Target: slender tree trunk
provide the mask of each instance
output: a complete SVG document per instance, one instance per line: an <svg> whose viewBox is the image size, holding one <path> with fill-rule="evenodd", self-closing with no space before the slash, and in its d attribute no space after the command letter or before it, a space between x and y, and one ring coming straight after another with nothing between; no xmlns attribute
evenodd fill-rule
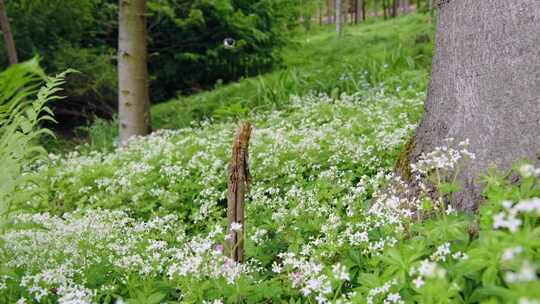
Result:
<svg viewBox="0 0 540 304"><path fill-rule="evenodd" d="M359 17L359 7L358 9L359 1L357 0L353 0L354 14L353 18L354 22L354 24L358 24L360 18Z"/></svg>
<svg viewBox="0 0 540 304"><path fill-rule="evenodd" d="M18 63L17 54L15 44L12 33L11 28L5 7L4 0L0 0L0 28L3 34L5 46L8 57L8 61L10 65Z"/></svg>
<svg viewBox="0 0 540 304"><path fill-rule="evenodd" d="M429 24L432 24L433 20L432 22L433 14L433 0L427 0L428 2L428 18Z"/></svg>
<svg viewBox="0 0 540 304"><path fill-rule="evenodd" d="M357 24L361 21L359 20L364 20L364 9L363 11L364 0L355 0L355 23Z"/></svg>
<svg viewBox="0 0 540 304"><path fill-rule="evenodd" d="M336 29L336 33L338 37L341 36L342 32L342 0L335 0L335 17Z"/></svg>
<svg viewBox="0 0 540 304"><path fill-rule="evenodd" d="M365 22L367 17L366 4L367 6L366 0L360 0L361 5L362 17L362 21L364 21Z"/></svg>
<svg viewBox="0 0 540 304"><path fill-rule="evenodd" d="M323 24L323 14L324 16L323 9L323 5L322 2L319 6L318 12L319 14L319 25L322 26Z"/></svg>
<svg viewBox="0 0 540 304"><path fill-rule="evenodd" d="M405 14L409 13L410 7L411 4L409 0L399 0L399 10L401 14Z"/></svg>
<svg viewBox="0 0 540 304"><path fill-rule="evenodd" d="M119 106L120 141L123 145L131 137L137 135L145 135L149 133L150 129L150 113L149 90L147 64L147 40L145 10L146 4L146 0L119 0L119 31L118 64L119 88L118 100Z"/></svg>
<svg viewBox="0 0 540 304"><path fill-rule="evenodd" d="M328 0L327 3L327 24L332 24L333 22L333 13L332 9L333 5L333 1L332 0Z"/></svg>
<svg viewBox="0 0 540 304"><path fill-rule="evenodd" d="M391 4L391 14L392 18L393 18L397 17L398 13L398 8L399 0L393 0Z"/></svg>
<svg viewBox="0 0 540 304"><path fill-rule="evenodd" d="M382 0L383 14L383 19L386 20L387 20L388 16L387 8L388 4L387 6L387 2L386 0Z"/></svg>
<svg viewBox="0 0 540 304"><path fill-rule="evenodd" d="M540 2L536 0L491 0L487 1L471 0L439 0L438 5L436 44L431 79L423 117L408 153L408 163L414 164L422 153L432 152L436 147L447 145L446 138L453 138L457 141L469 140L468 150L476 154L476 159L460 165L458 180L464 190L451 196L453 207L473 212L482 200L481 177L491 166L504 171L509 170L515 162L526 159L538 168L540 164L539 154L540 146L540 54L539 50L540 40Z"/></svg>

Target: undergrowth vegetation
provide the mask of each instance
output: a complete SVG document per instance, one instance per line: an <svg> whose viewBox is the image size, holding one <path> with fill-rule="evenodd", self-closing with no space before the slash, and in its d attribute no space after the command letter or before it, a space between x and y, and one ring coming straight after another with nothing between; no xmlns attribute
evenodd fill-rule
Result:
<svg viewBox="0 0 540 304"><path fill-rule="evenodd" d="M218 83L213 90L194 95L181 97L152 107L152 122L154 129L172 129L190 127L194 121L238 119L249 118L253 113L266 112L287 106L291 95L302 96L311 92L324 93L334 98L343 93L351 94L363 90L366 80L371 87L383 84L385 91L401 95L405 92L412 92L412 97L417 92L425 91L431 63L433 30L428 24L423 15L412 15L397 19L379 23L347 27L343 37L336 40L334 29L329 27L316 27L307 33L296 36L293 43L285 49L283 68L270 73L223 85ZM115 141L117 124L98 119L96 123L82 131L88 136L90 148L94 150L113 150Z"/></svg>
<svg viewBox="0 0 540 304"><path fill-rule="evenodd" d="M334 28L329 27L315 28L309 33L296 37L295 44L285 50L284 69L274 72L223 86L217 86L214 90L162 104L153 107L153 123L158 128L175 128L188 126L191 121L206 118L244 117L253 110L270 110L288 103L290 95L303 95L312 91L325 93L335 98L342 93L353 93L361 90L365 76L372 86L384 81L386 88L393 91L412 86L418 91L423 91L426 86L431 63L432 49L432 29L421 14L380 23L347 27L344 37L336 40Z"/></svg>
<svg viewBox="0 0 540 304"><path fill-rule="evenodd" d="M371 57L372 69L354 67L329 77L328 89L307 85L278 98L280 105L247 111L243 115L213 115L176 130L159 130L146 137L134 138L124 147L111 151L82 147L66 155L48 154L36 159L25 153L38 147L23 123L13 128L30 143L25 151L9 151L1 145L3 166L10 160L24 178L10 188L1 188L2 206L10 206L0 238L0 303L345 303L540 303L540 284L537 275L540 247L540 169L527 164L517 164L513 176L519 176L519 183L509 181L510 174L491 173L484 178L486 200L477 214L459 214L447 203L460 188L451 177L476 158L467 149L467 141L448 139L447 145L424 155L410 169L411 177L418 181L419 189L411 189L391 172L400 153L422 116L425 82L409 75L423 76L426 71L399 59L393 61L384 53ZM250 147L250 161L253 184L246 206L246 225L233 228L243 232L246 244L246 264L238 264L223 255L223 246L228 228L225 214L228 164L233 136L239 119L248 117L254 127ZM61 82L62 77L50 79L30 108L43 107ZM234 100L216 113L241 113L250 101L234 106ZM96 125L92 132L107 139L107 124ZM23 199L14 199L5 193L33 193ZM16 111L13 117L30 117L27 111ZM176 108L175 102L161 107Z"/></svg>
<svg viewBox="0 0 540 304"><path fill-rule="evenodd" d="M46 158L47 152L42 148L34 143L44 135L53 136L52 132L45 128L41 128L40 124L45 121L54 121L51 109L47 106L48 102L60 98L55 94L62 89L58 87L64 83L66 72L50 78L45 76L39 65L39 59L35 58L25 63L13 66L0 74L0 158L2 162L2 173L0 177L0 233L4 228L7 217L20 206L14 206L16 202L27 200L35 194L30 187L21 192L20 186L34 183L33 177L24 173L26 167L38 160ZM39 85L44 81L44 85L40 90Z"/></svg>
<svg viewBox="0 0 540 304"><path fill-rule="evenodd" d="M41 192L16 210L32 210L10 216L10 228L1 235L0 257L2 261L0 288L0 301L7 303L113 303L117 301L132 303L257 303L265 302L312 303L473 303L482 302L531 303L540 296L536 270L538 258L538 218L540 211L537 169L529 165L518 167L524 183L516 186L495 175L487 179L486 201L478 217L457 213L445 203L454 190L450 182L436 179L437 173L449 172L475 158L466 149L468 143L448 140L448 145L426 155L411 171L422 183L424 192L409 197L407 187L390 172L395 159L420 118L423 93L410 97L387 94L383 87L371 87L366 80L362 91L333 98L321 93L294 97L286 108L251 117L255 128L251 145L251 165L254 182L247 206L245 227L234 227L243 231L246 239L247 264L236 264L222 254L226 228L225 209L227 160L236 123L207 121L196 127L157 132L148 137L133 139L128 146L113 152L75 152L65 157L50 154L47 161L38 161L26 172L35 181L25 187L40 187ZM442 194L433 198L434 191Z"/></svg>

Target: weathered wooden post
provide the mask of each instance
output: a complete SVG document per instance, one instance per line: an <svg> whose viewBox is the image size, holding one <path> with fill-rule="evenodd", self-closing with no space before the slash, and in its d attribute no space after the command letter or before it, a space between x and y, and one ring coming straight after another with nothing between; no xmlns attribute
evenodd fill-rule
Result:
<svg viewBox="0 0 540 304"><path fill-rule="evenodd" d="M239 263L244 263L244 211L245 193L250 191L252 181L249 169L249 158L248 154L249 140L251 135L252 127L250 123L245 123L238 131L233 142L232 157L228 173L228 208L227 212L228 222L228 227L226 244L226 253L230 258Z"/></svg>

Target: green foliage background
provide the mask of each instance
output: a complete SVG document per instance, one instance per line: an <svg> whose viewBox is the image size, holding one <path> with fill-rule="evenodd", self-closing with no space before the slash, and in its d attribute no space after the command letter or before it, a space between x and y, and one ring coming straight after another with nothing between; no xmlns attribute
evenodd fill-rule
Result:
<svg viewBox="0 0 540 304"><path fill-rule="evenodd" d="M152 101L162 101L180 94L188 94L210 88L217 82L228 82L270 70L282 61L281 50L287 43L288 32L294 25L300 2L281 0L148 0L147 5L149 60ZM113 117L116 106L116 76L117 18L118 3L113 0L13 0L6 4L21 62L40 54L45 70L50 73L72 68L82 72L68 77L67 92L68 100L53 106L60 120L66 117L79 122L94 114L107 118ZM222 42L226 38L234 38L237 45L232 49L225 49ZM0 66L7 66L5 52L0 41Z"/></svg>

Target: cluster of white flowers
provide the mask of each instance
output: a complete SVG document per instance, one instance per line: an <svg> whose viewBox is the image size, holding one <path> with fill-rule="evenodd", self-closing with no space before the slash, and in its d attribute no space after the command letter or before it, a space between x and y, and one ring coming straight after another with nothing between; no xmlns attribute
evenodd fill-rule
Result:
<svg viewBox="0 0 540 304"><path fill-rule="evenodd" d="M514 284L534 282L538 281L537 271L538 265L528 259L527 258L524 253L524 248L521 246L515 246L504 249L501 258L502 269L505 269L504 275L504 279L507 284ZM534 303L534 300L523 298L518 303Z"/></svg>
<svg viewBox="0 0 540 304"><path fill-rule="evenodd" d="M256 244L260 244L264 242L264 239L265 235L269 232L265 229L261 228L262 229L257 229L250 237L251 241L252 241Z"/></svg>
<svg viewBox="0 0 540 304"><path fill-rule="evenodd" d="M441 261L443 262L447 260L447 256L450 255L451 251L450 248L450 244L451 243L447 242L437 247L437 248L435 252L431 255L431 259L437 262Z"/></svg>
<svg viewBox="0 0 540 304"><path fill-rule="evenodd" d="M419 209L421 204L420 200L415 197L411 198L406 197L410 190L405 182L403 182L399 176L389 175L385 178L389 187L381 191L374 194L373 203L368 212L375 220L375 225L380 226L391 225L396 226L397 230L401 231L405 228L404 224L408 221L415 218L416 214L415 211Z"/></svg>
<svg viewBox="0 0 540 304"><path fill-rule="evenodd" d="M522 262L521 266L517 272L509 271L505 272L504 278L507 283L519 283L535 281L538 279L536 272L537 266L526 260Z"/></svg>
<svg viewBox="0 0 540 304"><path fill-rule="evenodd" d="M513 247L505 249L501 258L502 261L505 262L511 261L523 252L523 248L520 246L515 246L517 247Z"/></svg>
<svg viewBox="0 0 540 304"><path fill-rule="evenodd" d="M392 286L396 285L396 281L390 281L379 287L374 288L369 291L366 300L368 304L380 303L389 304L393 303L402 304L406 303L401 299L400 294L395 292L393 293L390 292ZM375 299L380 299L379 301L375 302Z"/></svg>
<svg viewBox="0 0 540 304"><path fill-rule="evenodd" d="M203 304L222 304L224 303L223 300L219 299L211 301L203 301Z"/></svg>
<svg viewBox="0 0 540 304"><path fill-rule="evenodd" d="M288 277L292 284L293 288L298 288L305 297L312 297L319 303L329 303L330 298L333 294L332 278L327 274L327 270L324 264L317 262L308 260L291 252L279 254L279 258L283 261L279 264L275 262L273 266L273 271L279 273L287 273ZM331 267L331 271L333 279L342 283L350 280L349 274L346 267L340 264L336 264Z"/></svg>
<svg viewBox="0 0 540 304"><path fill-rule="evenodd" d="M535 168L533 165L529 164L524 164L519 167L519 170L518 170L521 176L527 178L535 176L536 177L540 177L540 168Z"/></svg>
<svg viewBox="0 0 540 304"><path fill-rule="evenodd" d="M9 278L8 276L2 275L4 276L0 276L0 291L7 288L7 286L6 282Z"/></svg>
<svg viewBox="0 0 540 304"><path fill-rule="evenodd" d="M535 198L523 200L515 204L510 201L506 201L500 202L504 209L505 210L493 216L493 229L500 229L502 228L507 229L511 232L516 232L521 226L523 222L519 215L525 214L529 214L535 216L540 216L540 198Z"/></svg>
<svg viewBox="0 0 540 304"><path fill-rule="evenodd" d="M446 242L437 247L429 259L423 259L417 267L412 267L409 272L409 275L414 278L412 282L415 288L420 289L426 284L426 279L444 279L446 276L446 270L437 262L447 262L451 258L457 261L463 261L469 258L467 254L460 251L452 252L450 243Z"/></svg>
<svg viewBox="0 0 540 304"><path fill-rule="evenodd" d="M446 270L440 266L435 262L426 259L421 261L420 265L411 269L409 275L417 277L413 281L414 286L418 289L425 285L425 278L434 279L444 279L446 275Z"/></svg>
<svg viewBox="0 0 540 304"><path fill-rule="evenodd" d="M221 278L232 284L242 275L250 275L255 268L236 264L223 255L222 246L216 245L228 236L215 229L207 235L186 235L181 221L193 221L199 227L222 219L224 208L220 204L226 197L227 166L232 138L238 126L233 122L213 123L208 121L189 128L173 131L159 130L146 137L135 137L114 153L96 152L86 153L74 152L64 157L50 155L50 163L42 163L37 170L50 177L50 204L60 211L82 205L111 209L120 208L128 211L99 211L81 216L71 213L58 217L42 214L18 220L37 222L48 230L18 230L2 236L7 244L5 255L11 266L27 269L26 287L34 297L51 295L51 287L65 286L66 299L72 294L91 296L104 290L87 291L83 279L90 265L107 265L121 273L119 282L126 285L128 274L142 277L164 276L171 280ZM387 155L394 155L416 126L415 115L422 105L422 95L410 98L387 96L382 83L377 91L365 92L333 98L323 94L292 97L290 105L284 110L254 115L251 119L254 128L250 144L250 163L254 182L245 213L250 225L235 223L228 228L233 231L242 231L250 241L263 246L275 237L286 233L297 240L308 234L293 257L274 263L274 270L281 272L286 269L293 286L306 296L321 302L328 301L337 281L345 282L350 279L344 265L326 264L345 247L356 247L364 254L379 254L386 248L396 244L407 220L411 218L418 202L398 199L398 188L389 196L378 188L391 178L387 175L394 163ZM350 292L335 301L345 304L354 296ZM371 208L366 208L364 202L373 195L375 199ZM136 218L142 213L143 217L157 216L145 223ZM45 261L53 257L60 257L52 266ZM111 283L106 291L110 294L114 292L115 285ZM70 244L64 251L60 244ZM170 213L178 214L179 218L166 215ZM67 292L80 287L78 292ZM43 198L35 197L36 203Z"/></svg>
<svg viewBox="0 0 540 304"><path fill-rule="evenodd" d="M443 172L451 172L455 170L457 165L465 158L475 160L475 154L467 150L470 141L465 140L458 143L456 148L454 145L455 139L449 138L445 140L446 144L437 147L432 151L427 153L423 153L419 158L417 162L411 165L412 172L416 174L420 177L429 175L434 170L439 170Z"/></svg>
<svg viewBox="0 0 540 304"><path fill-rule="evenodd" d="M350 277L347 269L345 266L338 263L332 266L332 273L335 279L342 281L349 281L350 279Z"/></svg>
<svg viewBox="0 0 540 304"><path fill-rule="evenodd" d="M15 224L27 226L31 228L10 231L0 237L6 244L0 252L0 257L6 261L6 266L14 267L26 271L20 282L20 287L24 288L31 294L33 299L39 302L42 298L53 295L58 297L60 303L91 303L98 292L115 290L114 284L104 285L106 289L92 290L85 287L85 274L98 265L109 272L115 270L123 274L122 278L115 277L126 283L129 275L134 274L142 278L165 274L171 279L187 277L191 280L204 280L210 278L224 278L232 285L241 274L248 275L252 271L249 266L237 264L223 255L222 250L216 250L216 244L223 235L223 227L217 226L208 235L190 237L186 235L176 216L156 217L146 222L137 222L123 211L90 210L83 214L74 213L66 214L61 218L45 214L22 214L14 218Z"/></svg>

